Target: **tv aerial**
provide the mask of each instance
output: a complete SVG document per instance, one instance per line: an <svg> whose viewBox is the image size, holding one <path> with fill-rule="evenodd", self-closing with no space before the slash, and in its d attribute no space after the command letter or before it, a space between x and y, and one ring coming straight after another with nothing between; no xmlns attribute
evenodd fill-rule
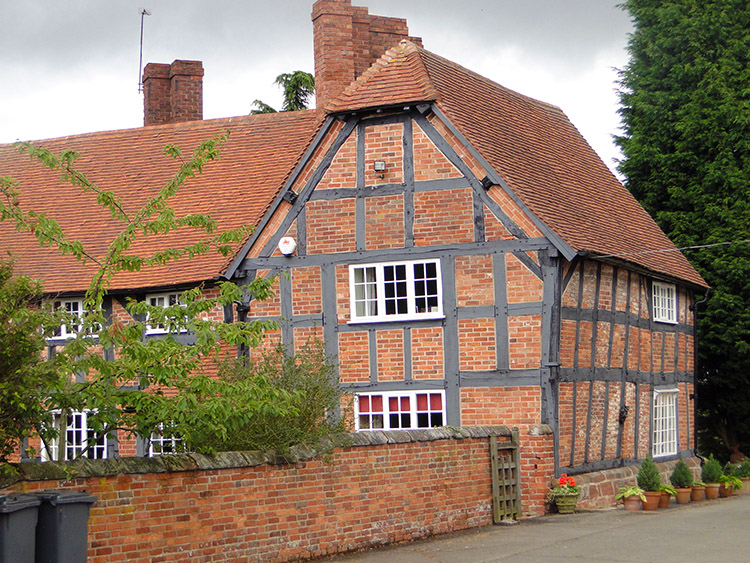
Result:
<svg viewBox="0 0 750 563"><path fill-rule="evenodd" d="M140 48L139 67L139 71L138 92L141 93L143 92L142 72L143 48L143 40L144 22L145 16L150 16L151 12L145 8L139 8L141 18L140 27Z"/></svg>

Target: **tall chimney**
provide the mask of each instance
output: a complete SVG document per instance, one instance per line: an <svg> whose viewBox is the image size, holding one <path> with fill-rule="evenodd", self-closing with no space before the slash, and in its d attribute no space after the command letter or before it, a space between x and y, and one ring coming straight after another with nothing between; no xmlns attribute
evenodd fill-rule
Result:
<svg viewBox="0 0 750 563"><path fill-rule="evenodd" d="M408 39L421 46L421 39L409 36L406 19L369 15L367 7L353 7L350 0L318 0L313 6L312 17L314 32L316 107L322 109L374 63L386 50L399 44L402 39Z"/></svg>
<svg viewBox="0 0 750 563"><path fill-rule="evenodd" d="M203 119L203 91L202 84L204 72L202 63L198 61L175 60L172 64L149 63L145 66L143 77L144 101L144 126L199 120Z"/></svg>

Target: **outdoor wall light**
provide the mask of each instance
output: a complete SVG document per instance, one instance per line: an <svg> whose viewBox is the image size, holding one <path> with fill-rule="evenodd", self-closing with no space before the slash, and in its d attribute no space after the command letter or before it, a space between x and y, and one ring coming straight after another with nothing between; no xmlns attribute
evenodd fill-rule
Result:
<svg viewBox="0 0 750 563"><path fill-rule="evenodd" d="M373 164L373 170L376 172L382 173L386 171L386 162L381 160L375 160Z"/></svg>

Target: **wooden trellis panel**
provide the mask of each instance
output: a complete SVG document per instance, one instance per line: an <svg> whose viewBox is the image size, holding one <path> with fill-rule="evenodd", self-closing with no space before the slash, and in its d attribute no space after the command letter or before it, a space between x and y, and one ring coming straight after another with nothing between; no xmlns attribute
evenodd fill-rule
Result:
<svg viewBox="0 0 750 563"><path fill-rule="evenodd" d="M521 513L521 493L520 470L519 439L518 428L513 428L511 441L500 441L494 436L490 438L492 481L493 515L493 522L497 524L504 520L518 518Z"/></svg>

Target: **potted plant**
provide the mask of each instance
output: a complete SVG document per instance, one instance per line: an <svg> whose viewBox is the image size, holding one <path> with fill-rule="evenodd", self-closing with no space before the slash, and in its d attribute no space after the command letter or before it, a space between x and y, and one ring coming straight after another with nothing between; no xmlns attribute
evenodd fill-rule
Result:
<svg viewBox="0 0 750 563"><path fill-rule="evenodd" d="M734 475L727 475L723 474L720 478L720 496L723 498L728 497L733 495L735 490L740 490L743 486L742 481L738 477Z"/></svg>
<svg viewBox="0 0 750 563"><path fill-rule="evenodd" d="M718 498L720 485L720 480L723 474L720 462L714 458L712 453L704 463L701 473L702 480L706 485L706 498L710 500Z"/></svg>
<svg viewBox="0 0 750 563"><path fill-rule="evenodd" d="M642 510L642 506L646 499L643 489L637 486L621 487L619 492L616 496L616 500L623 500L624 508L629 511L637 511Z"/></svg>
<svg viewBox="0 0 750 563"><path fill-rule="evenodd" d="M750 459L745 459L737 468L736 476L741 480L743 484L742 490L744 495L750 493Z"/></svg>
<svg viewBox="0 0 750 563"><path fill-rule="evenodd" d="M706 488L705 484L701 481L694 481L691 491L691 501L696 502L701 501L706 499Z"/></svg>
<svg viewBox="0 0 750 563"><path fill-rule="evenodd" d="M678 504L684 504L689 503L692 491L693 477L688 466L684 460L680 459L676 464L670 478L671 483L676 489L676 498Z"/></svg>
<svg viewBox="0 0 750 563"><path fill-rule="evenodd" d="M649 454L642 462L637 475L637 482L639 487L643 489L646 500L643 501L643 510L655 510L657 509L661 492L659 488L661 484L661 477L657 466Z"/></svg>
<svg viewBox="0 0 750 563"><path fill-rule="evenodd" d="M661 494L658 505L658 508L668 508L671 496L678 497L678 490L672 486L668 484L662 484L659 486Z"/></svg>
<svg viewBox="0 0 750 563"><path fill-rule="evenodd" d="M564 473L559 477L558 485L549 491L547 495L547 501L552 504L554 503L557 507L558 513L563 514L567 514L574 513L576 505L580 492L580 486L576 485L574 478Z"/></svg>

